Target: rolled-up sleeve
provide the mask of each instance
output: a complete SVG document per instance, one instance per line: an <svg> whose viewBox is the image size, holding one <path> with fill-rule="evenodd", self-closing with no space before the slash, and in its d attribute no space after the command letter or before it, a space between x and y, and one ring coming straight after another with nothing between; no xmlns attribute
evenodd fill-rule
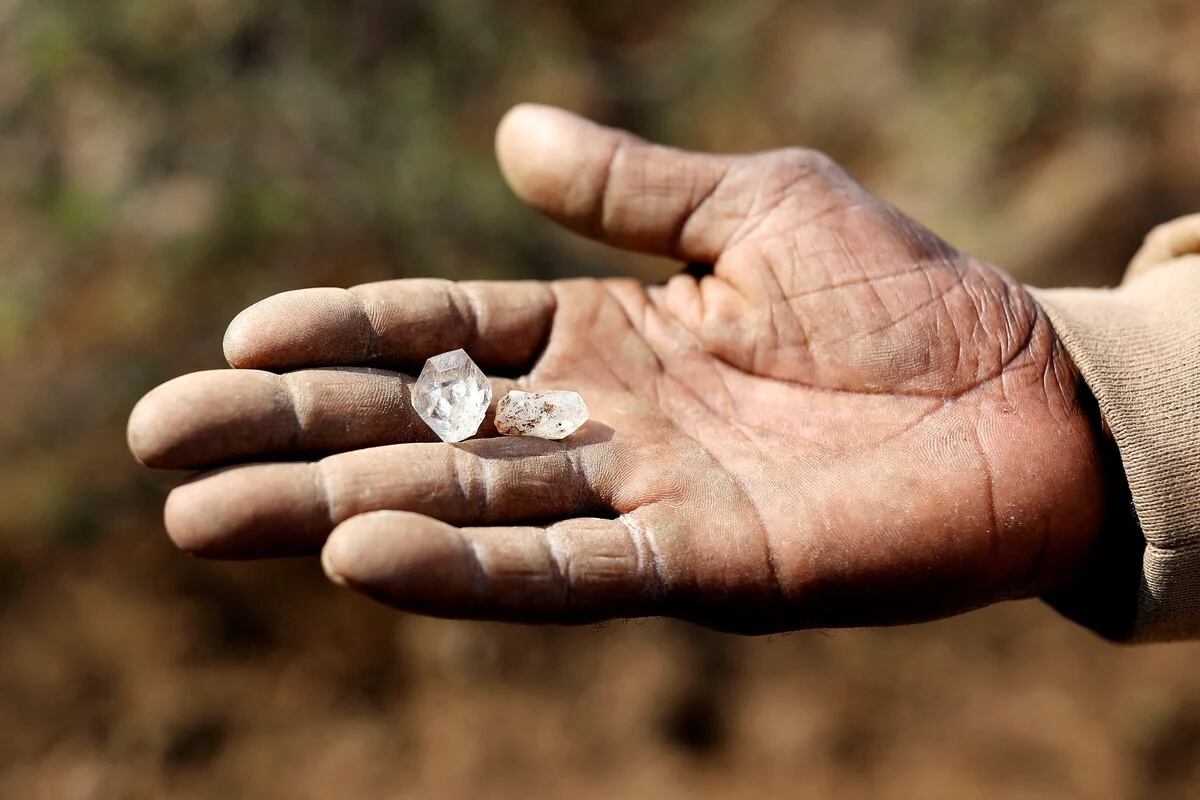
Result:
<svg viewBox="0 0 1200 800"><path fill-rule="evenodd" d="M1121 286L1113 289L1032 289L1096 400L1100 412L1115 441L1134 509L1124 530L1107 532L1116 542L1107 558L1137 559L1133 570L1093 569L1062 596L1051 599L1061 610L1112 638L1134 641L1200 638L1200 214L1175 221L1156 229L1136 256ZM1113 582L1108 576L1132 573L1134 580Z"/></svg>

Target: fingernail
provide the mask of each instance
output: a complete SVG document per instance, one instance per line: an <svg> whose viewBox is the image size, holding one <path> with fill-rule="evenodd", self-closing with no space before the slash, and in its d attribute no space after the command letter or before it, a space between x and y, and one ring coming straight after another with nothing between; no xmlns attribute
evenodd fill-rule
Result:
<svg viewBox="0 0 1200 800"><path fill-rule="evenodd" d="M338 536L335 531L328 539L321 552L321 565L328 579L333 583L339 586L346 587L348 582L337 566L338 557L336 551L340 549L344 549L345 545L340 543L346 536Z"/></svg>

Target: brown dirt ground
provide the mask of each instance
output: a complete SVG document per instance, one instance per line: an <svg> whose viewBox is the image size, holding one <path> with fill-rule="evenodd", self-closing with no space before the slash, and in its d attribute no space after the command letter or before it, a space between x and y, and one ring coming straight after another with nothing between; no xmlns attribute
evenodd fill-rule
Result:
<svg viewBox="0 0 1200 800"><path fill-rule="evenodd" d="M825 148L870 186L962 246L1040 284L1113 283L1149 225L1200 207L1200 4L1192 0L1073 0L1033 5L1000 0L585 2L258 0L9 0L0 3L0 577L0 798L455 797L1173 798L1200 797L1200 644L1116 648L1031 600L918 627L741 639L659 620L571 630L454 623L400 616L327 585L314 561L214 565L180 556L163 537L158 509L171 480L139 471L123 447L123 420L139 394L175 373L218 366L222 326L243 305L280 289L402 276L543 277L602 272L662 276L662 262L620 258L556 233L512 200L489 157L492 124L518 98L556 102L680 145L729 151L804 144Z"/></svg>

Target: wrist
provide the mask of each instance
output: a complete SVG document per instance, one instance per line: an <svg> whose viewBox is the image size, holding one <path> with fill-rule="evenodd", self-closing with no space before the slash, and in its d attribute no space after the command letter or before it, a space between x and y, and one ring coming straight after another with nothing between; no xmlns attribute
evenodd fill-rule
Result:
<svg viewBox="0 0 1200 800"><path fill-rule="evenodd" d="M1046 601L1066 616L1112 639L1126 639L1134 624L1144 542L1132 504L1129 485L1114 436L1090 387L1065 351L1060 356L1067 361L1074 376L1075 402L1090 435L1090 485L1080 490L1099 496L1099 511L1096 522L1085 536L1077 560L1043 596Z"/></svg>

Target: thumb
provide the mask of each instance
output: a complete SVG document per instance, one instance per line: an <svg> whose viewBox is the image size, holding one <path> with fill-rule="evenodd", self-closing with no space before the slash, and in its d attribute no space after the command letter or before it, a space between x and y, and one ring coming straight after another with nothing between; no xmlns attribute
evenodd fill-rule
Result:
<svg viewBox="0 0 1200 800"><path fill-rule="evenodd" d="M524 104L512 108L501 121L496 132L496 148L500 167L509 185L522 200L575 231L619 247L694 261L714 261L744 220L755 192L736 191L736 183L746 184L743 173L751 157L698 154L652 144L625 131L605 127L568 112L548 106Z"/></svg>

